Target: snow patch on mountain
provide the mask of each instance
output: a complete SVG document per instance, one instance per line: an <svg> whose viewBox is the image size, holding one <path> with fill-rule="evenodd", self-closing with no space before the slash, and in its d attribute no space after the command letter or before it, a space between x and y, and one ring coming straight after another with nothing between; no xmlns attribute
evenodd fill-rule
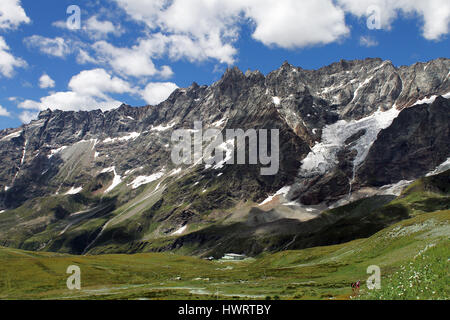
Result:
<svg viewBox="0 0 450 320"><path fill-rule="evenodd" d="M391 195L400 196L403 191L404 190L411 184L415 181L402 180L394 184L384 186L380 188L380 190L379 194L384 195Z"/></svg>
<svg viewBox="0 0 450 320"><path fill-rule="evenodd" d="M23 131L21 129L20 131L14 132L2 138L0 141L9 141L14 138L20 137Z"/></svg>
<svg viewBox="0 0 450 320"><path fill-rule="evenodd" d="M111 167L103 169L100 173L105 173L114 172L115 168L116 167Z"/></svg>
<svg viewBox="0 0 450 320"><path fill-rule="evenodd" d="M228 121L228 118L227 117L223 117L223 118L213 123L212 124L211 126L215 128L223 127L222 126L224 123Z"/></svg>
<svg viewBox="0 0 450 320"><path fill-rule="evenodd" d="M274 195L270 196L261 203L260 202L259 206L262 206L270 202L275 198L279 196L281 196L286 197L290 190L291 190L291 186L287 186L285 187L284 187L275 193Z"/></svg>
<svg viewBox="0 0 450 320"><path fill-rule="evenodd" d="M160 125L156 127L152 127L150 130L152 131L163 132L168 130L174 127L176 123L175 121L174 121L170 123L165 126L164 125Z"/></svg>
<svg viewBox="0 0 450 320"><path fill-rule="evenodd" d="M228 161L232 159L234 152L234 138L224 142L220 145L219 144L218 149L223 151L224 153L225 151L225 156L223 160L218 162L213 168L213 169L218 170L223 168Z"/></svg>
<svg viewBox="0 0 450 320"><path fill-rule="evenodd" d="M139 171L143 169L143 167L138 167L140 168L136 168L125 171L125 176L131 175L132 174L137 171Z"/></svg>
<svg viewBox="0 0 450 320"><path fill-rule="evenodd" d="M179 235L183 234L186 230L187 229L187 225L186 225L182 227L176 231L171 234L172 235Z"/></svg>
<svg viewBox="0 0 450 320"><path fill-rule="evenodd" d="M272 97L272 100L275 105L279 106L281 103L281 99L278 97Z"/></svg>
<svg viewBox="0 0 450 320"><path fill-rule="evenodd" d="M130 184L127 185L132 187L132 189L136 189L143 185L145 185L158 180L159 179L164 176L164 171L160 171L160 172L153 174L149 176L139 176Z"/></svg>
<svg viewBox="0 0 450 320"><path fill-rule="evenodd" d="M50 159L57 154L58 154L69 147L65 146L63 146L57 149L54 149L50 151L50 155L46 156L49 158L47 159Z"/></svg>
<svg viewBox="0 0 450 320"><path fill-rule="evenodd" d="M168 175L170 176L174 176L180 174L182 170L183 169L180 168L172 170L170 174Z"/></svg>
<svg viewBox="0 0 450 320"><path fill-rule="evenodd" d="M106 144L111 143L122 142L126 141L135 140L140 136L140 133L134 132L122 137L112 138L108 138L102 141Z"/></svg>
<svg viewBox="0 0 450 320"><path fill-rule="evenodd" d="M371 82L375 77L376 76L372 76L364 81L363 83L359 84L359 85L355 91L353 97L352 101L349 103L353 103L356 99L357 98L360 91L361 90Z"/></svg>
<svg viewBox="0 0 450 320"><path fill-rule="evenodd" d="M434 103L438 96L439 95L434 95L428 98L424 98L415 102L413 105L414 106L424 104L430 104ZM447 99L450 99L450 92L449 92L445 94L442 96Z"/></svg>
<svg viewBox="0 0 450 320"><path fill-rule="evenodd" d="M323 129L321 142L316 144L308 155L303 161L300 173L302 176L309 177L319 174L324 174L339 163L336 158L338 152L344 147L347 139L364 129L366 133L355 142L351 149L357 151L357 155L354 161L354 167L357 168L365 159L371 147L376 140L380 131L389 127L400 112L395 106L387 111L383 111L379 110L370 116L359 120L354 120L350 121L342 120L327 126Z"/></svg>
<svg viewBox="0 0 450 320"><path fill-rule="evenodd" d="M112 183L105 192L105 194L110 192L114 189L121 183L122 183L122 179L121 176L117 174L115 167L113 167L114 178Z"/></svg>
<svg viewBox="0 0 450 320"><path fill-rule="evenodd" d="M14 184L21 171L23 165L24 165L26 157L28 143L29 143L28 139L26 139L25 143L24 143L21 160L20 164L18 168L18 170L14 176L13 180L12 181L12 186L14 186Z"/></svg>
<svg viewBox="0 0 450 320"><path fill-rule="evenodd" d="M79 188L72 187L70 190L65 193L65 195L74 195L80 193L83 189L83 187L77 187Z"/></svg>
<svg viewBox="0 0 450 320"><path fill-rule="evenodd" d="M448 159L437 167L436 168L436 169L430 172L426 175L427 177L430 176L439 174L444 172L448 170L450 170L450 158L448 158Z"/></svg>

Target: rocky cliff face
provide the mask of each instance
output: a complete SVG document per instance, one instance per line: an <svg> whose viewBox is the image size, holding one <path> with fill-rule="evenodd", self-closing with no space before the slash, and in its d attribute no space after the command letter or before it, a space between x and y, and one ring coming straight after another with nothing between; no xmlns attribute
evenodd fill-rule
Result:
<svg viewBox="0 0 450 320"><path fill-rule="evenodd" d="M446 161L449 157L450 151L450 101L439 96L433 103L419 105L406 109L395 119L390 127L380 132L358 174L358 180L366 185L381 186L395 183L401 180L413 180L428 173L431 168L435 168Z"/></svg>
<svg viewBox="0 0 450 320"><path fill-rule="evenodd" d="M84 250L107 242L113 237L126 241L158 239L230 218L239 217L243 207L257 206L265 199L291 201L301 207L315 205L315 210L348 198L363 188L375 188L421 177L446 161L449 156L449 137L450 59L440 59L407 67L396 68L391 62L378 59L368 59L361 61L342 61L318 70L305 70L286 63L266 76L257 71L242 72L236 68L228 69L220 81L210 86L200 86L194 83L188 88L177 90L161 105L136 108L124 105L113 111L67 112L46 110L39 115L39 119L21 127L0 131L0 210L16 213L20 221L27 210L40 212L38 227L29 229L30 235L37 236L57 222L62 234L49 233L45 240L54 243L59 236L61 245L53 244L52 250L59 250L72 230L94 217L99 219L95 227L82 237L73 237L69 240ZM260 176L261 165L229 165L208 167L203 164L176 166L170 160L172 131L179 128L194 129L194 121L202 121L205 129L280 129L280 172L274 176ZM85 197L76 208L63 207L67 214L55 218L56 206L45 209L34 203L39 199L59 201L76 196ZM71 210L82 209L83 214L96 207L92 216L74 221ZM36 239L31 245L48 249L48 245ZM9 230L3 229L3 239L10 237ZM99 201L110 206L99 211ZM43 219L42 215L50 215L49 221Z"/></svg>

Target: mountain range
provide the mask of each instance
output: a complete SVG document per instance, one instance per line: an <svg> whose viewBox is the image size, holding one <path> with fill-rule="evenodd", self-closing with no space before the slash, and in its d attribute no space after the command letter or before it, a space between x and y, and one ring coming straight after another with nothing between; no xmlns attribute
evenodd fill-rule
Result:
<svg viewBox="0 0 450 320"><path fill-rule="evenodd" d="M229 252L248 255L334 244L370 236L386 227L409 217L409 211L397 202L403 191L416 180L428 176L437 176L447 182L450 165L450 59L442 58L425 63L396 67L389 61L370 59L338 62L318 70L305 70L286 63L266 76L258 71L241 72L238 68L229 68L220 80L210 86L200 86L194 82L190 87L175 90L167 100L156 106L132 107L125 104L111 111L62 112L53 106L39 114L38 119L19 128L0 130L0 245L28 250L83 254L152 252L169 251L206 257L220 257ZM260 175L261 164L207 166L203 163L176 166L171 160L171 133L178 129L193 130L195 121L201 121L206 129L279 129L280 169L275 176ZM447 200L430 205L432 211L449 209ZM221 146L227 155L235 147L226 143ZM448 194L446 187L440 193Z"/></svg>

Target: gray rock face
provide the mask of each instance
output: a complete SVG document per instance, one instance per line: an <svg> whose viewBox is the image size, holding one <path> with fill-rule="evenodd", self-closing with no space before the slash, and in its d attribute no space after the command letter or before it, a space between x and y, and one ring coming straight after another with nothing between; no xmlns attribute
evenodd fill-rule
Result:
<svg viewBox="0 0 450 320"><path fill-rule="evenodd" d="M450 100L439 97L431 105L425 104L416 106L406 109L396 118L391 126L380 133L358 174L358 179L366 185L375 186L381 186L395 183L401 180L413 180L430 172L430 168L436 168L450 157L450 123L449 119L450 111Z"/></svg>
<svg viewBox="0 0 450 320"><path fill-rule="evenodd" d="M57 221L59 227L48 230L47 239L53 239L53 230L62 228L48 246L34 240L24 248L50 248L55 251L66 245L77 254L114 239L121 243L136 240L149 240L157 234L169 235L188 224L202 225L218 221L244 203L259 203L282 188L289 186L288 200L307 205L328 205L344 198L363 187L376 187L418 178L431 171L449 158L449 59L440 59L407 67L395 68L391 62L377 59L338 62L318 70L305 70L286 63L266 76L257 71L242 72L236 68L228 69L221 79L210 86L200 86L194 82L189 88L178 89L165 101L158 105L138 108L123 105L113 111L67 112L46 110L41 112L38 119L19 128L0 131L0 211L24 206L33 212L44 213L46 206L35 204L42 200L52 208L52 198L77 194L75 203L55 211L55 217L49 220L33 215L33 221L40 221L28 231L27 237L38 234ZM202 121L205 129L280 129L280 170L276 176L260 176L261 165L226 165L219 168L207 167L203 164L175 166L171 160L171 134L176 128L194 129L194 121ZM86 219L98 218L93 230L69 230L85 220L71 216L72 207L86 212ZM0 240L11 237L0 230ZM68 219L66 226L59 219Z"/></svg>

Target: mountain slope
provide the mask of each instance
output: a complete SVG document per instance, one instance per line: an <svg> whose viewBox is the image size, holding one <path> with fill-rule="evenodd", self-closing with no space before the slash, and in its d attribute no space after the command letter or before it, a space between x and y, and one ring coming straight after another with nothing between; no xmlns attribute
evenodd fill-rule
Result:
<svg viewBox="0 0 450 320"><path fill-rule="evenodd" d="M0 289L0 299L168 299L264 299L268 297L286 299L349 299L352 293L350 283L361 280L361 299L449 299L448 280L448 237L450 214L448 210L425 214L403 221L381 231L369 238L333 246L312 248L298 251L286 251L237 262L221 261L211 261L165 253L152 253L129 255L73 256L61 254L25 251L0 247ZM73 264L80 265L82 272L82 290L74 292L66 289L67 267ZM378 265L381 270L381 290L368 291L365 284L369 275L366 271L369 265Z"/></svg>
<svg viewBox="0 0 450 320"><path fill-rule="evenodd" d="M260 247L249 245L250 254L267 248L281 249L291 241L299 225L314 225L313 220L324 210L366 197L397 195L402 186L442 166L436 173L443 171L448 157L448 108L450 59L440 59L407 67L395 68L391 62L377 59L338 62L318 70L305 70L286 63L266 76L257 71L243 73L237 68L228 69L222 79L210 86L200 86L194 83L191 87L177 90L164 102L157 106L134 108L124 105L112 111L68 112L46 110L39 115L39 119L20 128L1 131L0 205L2 226L0 236L3 245L35 250L60 251L80 254L88 252L133 252L145 250L146 243L151 242L152 249L173 249L172 238L180 238L182 248L186 237L197 237L211 249L217 245L218 237L210 241L210 231L228 233L229 225L237 225L244 234L255 231L245 223L252 217L274 223L263 231L279 235L281 240ZM170 159L172 131L181 128L193 130L195 121L202 121L205 129L280 129L280 170L275 176L261 176L261 165L231 165L208 167L203 164L175 166ZM236 240L230 239L217 253L233 247ZM307 228L312 234L323 231L321 222L318 227ZM302 240L311 245L318 244L316 240ZM232 152L233 148L226 144L223 151ZM259 210L274 212L259 216Z"/></svg>

